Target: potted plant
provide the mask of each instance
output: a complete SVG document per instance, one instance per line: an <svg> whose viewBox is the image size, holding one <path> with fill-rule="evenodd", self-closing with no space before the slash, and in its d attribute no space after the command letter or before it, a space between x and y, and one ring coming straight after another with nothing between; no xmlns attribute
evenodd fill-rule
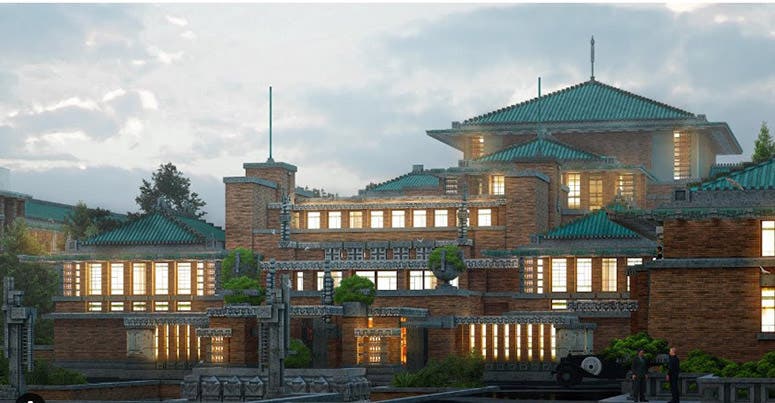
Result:
<svg viewBox="0 0 775 403"><path fill-rule="evenodd" d="M373 282L367 278L355 275L342 280L339 287L336 287L334 291L334 302L343 306L345 316L366 316L368 313L368 306L372 304L375 298L376 290Z"/></svg>
<svg viewBox="0 0 775 403"><path fill-rule="evenodd" d="M427 264L439 281L436 288L453 287L448 283L460 275L466 268L462 251L457 245L446 245L434 249L430 255Z"/></svg>

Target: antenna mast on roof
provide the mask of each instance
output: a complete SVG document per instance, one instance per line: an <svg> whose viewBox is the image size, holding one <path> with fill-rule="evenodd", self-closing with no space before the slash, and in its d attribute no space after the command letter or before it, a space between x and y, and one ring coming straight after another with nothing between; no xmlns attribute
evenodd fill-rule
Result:
<svg viewBox="0 0 775 403"><path fill-rule="evenodd" d="M594 40L594 36L592 36L591 39L591 80L593 81L595 80L594 71L594 46L595 42Z"/></svg>
<svg viewBox="0 0 775 403"><path fill-rule="evenodd" d="M544 137L544 133L542 117L542 113L541 90L541 77L538 77L538 96L537 100L538 114L538 129L537 138L541 138Z"/></svg>
<svg viewBox="0 0 775 403"><path fill-rule="evenodd" d="M267 162L274 162L272 155L272 86L269 86L269 156Z"/></svg>

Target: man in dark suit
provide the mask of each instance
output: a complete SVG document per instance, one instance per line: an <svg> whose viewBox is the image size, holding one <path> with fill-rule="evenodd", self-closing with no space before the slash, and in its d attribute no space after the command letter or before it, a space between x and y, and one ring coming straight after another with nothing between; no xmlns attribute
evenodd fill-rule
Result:
<svg viewBox="0 0 775 403"><path fill-rule="evenodd" d="M648 363L644 356L645 352L643 349L640 349L637 356L633 360L632 364L633 396L635 402L647 402L645 397L646 381L648 370Z"/></svg>
<svg viewBox="0 0 775 403"><path fill-rule="evenodd" d="M666 378L669 381L672 398L668 403L680 403L680 385L679 381L680 369L680 361L677 355L677 351L675 347L671 347L669 351L668 370Z"/></svg>

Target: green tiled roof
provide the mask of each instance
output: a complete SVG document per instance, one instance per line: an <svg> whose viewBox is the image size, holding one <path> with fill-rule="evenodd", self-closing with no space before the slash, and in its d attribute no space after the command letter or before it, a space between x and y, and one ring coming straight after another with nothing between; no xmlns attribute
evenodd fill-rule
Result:
<svg viewBox="0 0 775 403"><path fill-rule="evenodd" d="M610 239L637 238L641 237L633 231L610 220L605 211L602 209L555 228L542 235L542 239Z"/></svg>
<svg viewBox="0 0 775 403"><path fill-rule="evenodd" d="M598 160L603 158L601 156L577 149L550 139L544 138L536 138L536 139L523 143L515 145L488 155L482 156L476 160L480 161L505 162L523 159L546 158L555 158L561 160Z"/></svg>
<svg viewBox="0 0 775 403"><path fill-rule="evenodd" d="M439 187L439 177L431 174L423 173L417 173L413 172L379 184L367 190L374 191L398 191L407 188L414 188Z"/></svg>
<svg viewBox="0 0 775 403"><path fill-rule="evenodd" d="M30 198L25 201L25 217L32 220L51 221L60 223L64 223L66 217L72 213L76 206ZM125 214L111 213L111 218L123 221L127 218Z"/></svg>
<svg viewBox="0 0 775 403"><path fill-rule="evenodd" d="M570 122L593 121L628 120L680 119L696 117L692 113L634 94L594 80L590 80L552 93L466 120L464 124L539 122Z"/></svg>
<svg viewBox="0 0 775 403"><path fill-rule="evenodd" d="M189 244L202 243L209 239L221 241L225 240L225 234L222 229L204 221L193 218L172 214L165 214L156 212L130 222L114 230L97 235L84 241L84 245L150 245Z"/></svg>
<svg viewBox="0 0 775 403"><path fill-rule="evenodd" d="M693 191L701 190L705 191L710 190L754 190L775 189L775 157L769 160L752 166L739 171L732 172L719 178L708 181L692 188Z"/></svg>

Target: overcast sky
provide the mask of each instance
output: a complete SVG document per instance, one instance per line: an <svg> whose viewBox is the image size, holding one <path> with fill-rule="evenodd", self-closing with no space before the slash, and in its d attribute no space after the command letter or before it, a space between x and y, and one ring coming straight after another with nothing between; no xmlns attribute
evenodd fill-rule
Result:
<svg viewBox="0 0 775 403"><path fill-rule="evenodd" d="M11 189L42 199L67 203L83 202L120 212L133 211L140 182L162 163L171 162L192 179L192 187L206 202L207 219L222 225L224 213L224 176L243 175L242 162L264 162L268 154L268 85L274 86L274 159L298 166L297 184L350 196L370 182L380 182L409 171L418 162L430 168L454 166L461 154L427 136L424 130L449 128L451 123L536 96L536 77L541 76L545 93L589 80L589 38L595 34L597 80L692 112L706 114L710 121L728 121L745 154L721 162L749 158L762 120L775 124L775 5L709 5L705 6L500 4L492 6L457 5L298 5L245 4L227 5L86 5L0 4L0 165L11 169Z"/></svg>

